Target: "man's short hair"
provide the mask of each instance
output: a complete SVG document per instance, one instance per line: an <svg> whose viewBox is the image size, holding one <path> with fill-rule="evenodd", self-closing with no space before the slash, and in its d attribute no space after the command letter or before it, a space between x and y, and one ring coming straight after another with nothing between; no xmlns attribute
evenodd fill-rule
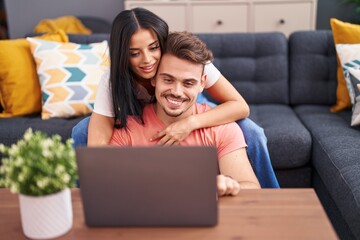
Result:
<svg viewBox="0 0 360 240"><path fill-rule="evenodd" d="M212 61L213 57L211 50L209 50L206 44L196 36L188 32L184 31L182 32L171 32L168 37L165 43L163 54L170 54L175 56L180 59L187 60L193 63L200 64L204 65Z"/></svg>

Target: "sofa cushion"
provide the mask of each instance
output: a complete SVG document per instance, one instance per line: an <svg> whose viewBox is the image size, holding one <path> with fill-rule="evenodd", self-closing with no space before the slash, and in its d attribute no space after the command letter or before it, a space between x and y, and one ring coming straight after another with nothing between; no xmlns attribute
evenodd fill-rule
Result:
<svg viewBox="0 0 360 240"><path fill-rule="evenodd" d="M330 31L306 31L304 32L296 32L290 35L289 42L290 50L290 102L292 105L307 104L325 104L330 106L336 102L336 85L337 87L336 72L337 67L335 46L333 40L332 35Z"/></svg>
<svg viewBox="0 0 360 240"><path fill-rule="evenodd" d="M68 34L69 40L71 42L72 42L80 44L88 44L92 43L101 42L105 40L109 42L110 38L110 35L108 34L99 33L97 34L86 35L80 34Z"/></svg>
<svg viewBox="0 0 360 240"><path fill-rule="evenodd" d="M360 153L360 128L350 128L349 123L351 116L351 110L337 113L331 113L328 106L313 105L303 106L298 106L294 109L302 121L312 134L313 140L313 159L312 163L318 174L351 230L354 236L360 236L360 163L359 159Z"/></svg>
<svg viewBox="0 0 360 240"><path fill-rule="evenodd" d="M78 19L88 28L93 32L91 33L110 33L111 31L111 22L103 18L92 16L77 16Z"/></svg>
<svg viewBox="0 0 360 240"><path fill-rule="evenodd" d="M5 145L9 146L14 143L21 139L25 131L26 130L31 127L34 130L39 130L44 132L49 135L58 134L65 140L71 137L71 133L72 129L78 122L84 118L84 117L73 118L69 119L57 118L53 118L46 121L41 120L40 114L36 114L20 117L4 118L0 119L0 126L7 126L5 127L0 127L1 135L0 141Z"/></svg>
<svg viewBox="0 0 360 240"><path fill-rule="evenodd" d="M0 41L0 100L1 104L4 108L4 111L0 115L2 117L7 117L30 114L42 111L41 110L41 95L40 86L35 66L30 50L28 42L24 39L16 39L14 40L10 40Z"/></svg>
<svg viewBox="0 0 360 240"><path fill-rule="evenodd" d="M234 86L242 95L248 103L254 104L267 103L279 103L286 104L289 102L288 93L288 80L287 39L282 33L229 33L227 34L197 34L208 46L213 51L214 57L214 64L221 72Z"/></svg>
<svg viewBox="0 0 360 240"><path fill-rule="evenodd" d="M31 127L34 131L39 130L49 135L59 134L63 141L71 137L72 128L80 121L85 117L71 118L72 119L53 118L46 121L42 120L40 114L31 115L19 117L4 118L0 118L0 143L9 146L15 143L23 137L24 133L27 129ZM1 164L1 160L3 156L0 152L0 166Z"/></svg>
<svg viewBox="0 0 360 240"><path fill-rule="evenodd" d="M81 44L88 44L92 43L101 42L105 40L109 42L110 38L110 34L104 33L97 33L89 35L79 34L67 34L68 38L68 41L71 42ZM35 37L41 35L38 33L31 32L31 33L26 34L26 37Z"/></svg>
<svg viewBox="0 0 360 240"><path fill-rule="evenodd" d="M32 52L37 65L37 71L39 76L43 99L42 114L42 119L48 119L54 117L73 117L87 114L92 111L97 87L102 76L108 69L109 64L108 51L108 44L106 40L100 43L87 44L65 43L64 44L34 39L35 38L27 38L30 43Z"/></svg>
<svg viewBox="0 0 360 240"><path fill-rule="evenodd" d="M304 126L298 118L293 110L289 106L278 104L262 104L260 105L250 105L251 113L250 118L256 122L260 126L264 128L265 134L268 140L268 147L273 167L277 170L284 169L290 169L302 167L308 165L310 161L311 149L312 142L310 133Z"/></svg>

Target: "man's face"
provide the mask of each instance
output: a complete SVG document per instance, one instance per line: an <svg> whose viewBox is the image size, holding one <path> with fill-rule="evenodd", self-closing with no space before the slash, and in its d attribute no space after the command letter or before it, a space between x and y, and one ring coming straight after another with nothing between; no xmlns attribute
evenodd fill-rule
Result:
<svg viewBox="0 0 360 240"><path fill-rule="evenodd" d="M155 88L155 95L157 100L156 107L156 112L159 118L163 120L169 117L176 118L169 121L176 120L179 118L184 118L192 114L194 104L199 93L203 90L206 78L206 76L202 75L203 69L203 64L195 64L186 60L180 59L170 54L163 54L155 79L152 80L152 84Z"/></svg>

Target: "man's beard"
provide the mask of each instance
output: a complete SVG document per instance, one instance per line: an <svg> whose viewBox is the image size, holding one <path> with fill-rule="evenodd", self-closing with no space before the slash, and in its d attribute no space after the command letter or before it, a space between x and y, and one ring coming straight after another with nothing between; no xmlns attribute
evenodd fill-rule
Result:
<svg viewBox="0 0 360 240"><path fill-rule="evenodd" d="M179 112L181 113L175 114L170 113L167 111L166 110L164 107L163 110L167 116L168 115L170 117L171 117L175 118L180 116L185 112L183 111Z"/></svg>
<svg viewBox="0 0 360 240"><path fill-rule="evenodd" d="M171 97L173 99L178 99L182 100L182 104L184 102L190 102L190 99L188 98L184 98L176 96L172 94L163 94L161 97L165 98L166 102L167 100L168 102L167 97ZM170 117L171 117L175 118L180 116L185 112L191 107L191 105L185 110L183 110L179 113L174 114L167 111L165 107L162 106L162 108L165 114L169 116Z"/></svg>

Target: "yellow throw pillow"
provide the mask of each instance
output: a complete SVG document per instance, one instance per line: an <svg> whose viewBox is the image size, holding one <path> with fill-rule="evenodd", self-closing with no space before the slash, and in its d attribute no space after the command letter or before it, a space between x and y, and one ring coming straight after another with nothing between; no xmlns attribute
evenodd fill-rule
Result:
<svg viewBox="0 0 360 240"><path fill-rule="evenodd" d="M339 20L332 18L330 21L334 40L335 44L353 44L360 43L360 25L343 22ZM345 109L351 107L351 103L343 72L339 58L337 57L338 66L337 71L337 77L338 83L336 95L337 95L337 101L335 105L331 107L331 112L337 112Z"/></svg>
<svg viewBox="0 0 360 240"><path fill-rule="evenodd" d="M3 108L3 112L0 113L0 117L10 117L31 114L40 112L42 107L41 98L41 90L34 60L30 50L30 45L26 39L16 39L14 40L0 40L0 103ZM61 42L68 42L68 37L62 30L56 33L43 35L37 38Z"/></svg>
<svg viewBox="0 0 360 240"><path fill-rule="evenodd" d="M65 43L69 42L69 39L67 33L66 34L63 30L59 30L53 33L48 33L38 36L37 36L33 38L40 39L50 41L61 42Z"/></svg>
<svg viewBox="0 0 360 240"><path fill-rule="evenodd" d="M67 33L72 34L92 34L91 30L84 26L80 19L77 18L73 16L64 16L54 19L45 19L40 21L35 27L33 31L37 33L51 32L55 32L58 30L62 30Z"/></svg>
<svg viewBox="0 0 360 240"><path fill-rule="evenodd" d="M58 43L30 38L26 38L30 43L32 52L37 66L37 72L39 76L42 93L42 119L47 119L57 117L67 118L72 117L85 115L91 112L95 101L96 90L103 74L109 70L109 58L108 45L107 41L89 44L63 43Z"/></svg>

